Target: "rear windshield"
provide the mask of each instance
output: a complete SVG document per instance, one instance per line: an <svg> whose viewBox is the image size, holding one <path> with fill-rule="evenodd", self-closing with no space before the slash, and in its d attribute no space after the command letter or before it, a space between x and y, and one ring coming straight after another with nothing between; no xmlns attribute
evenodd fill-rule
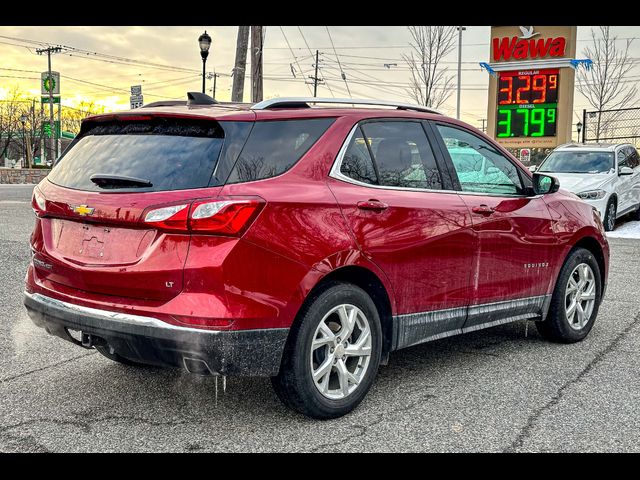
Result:
<svg viewBox="0 0 640 480"><path fill-rule="evenodd" d="M95 125L87 130L65 153L52 170L48 177L52 183L70 188L88 191L163 191L202 188L208 186L224 141L224 134L218 123L167 119L155 119L150 121L132 122L113 122ZM99 186L90 179L98 175L114 175L144 180L149 182L143 186Z"/></svg>

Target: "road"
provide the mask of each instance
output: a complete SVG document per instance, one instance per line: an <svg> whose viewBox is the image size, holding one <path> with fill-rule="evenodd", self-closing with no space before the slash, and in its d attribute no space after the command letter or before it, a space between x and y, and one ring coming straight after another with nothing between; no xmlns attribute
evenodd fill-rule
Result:
<svg viewBox="0 0 640 480"><path fill-rule="evenodd" d="M318 451L322 452L419 451L453 452L458 451L640 451L640 374L637 363L640 346L640 306L637 283L640 273L640 240L612 239L612 262L609 289L593 331L585 341L576 345L556 345L541 340L534 327L521 322L411 348L392 355L389 366L383 367L368 397L355 412L338 420L318 422L285 410L272 391L268 378L229 378L225 393L219 381L217 401L215 380L170 370L128 367L113 363L93 351L84 350L56 338L33 326L22 305L23 278L29 258L28 239L34 221L29 202L30 186L0 187L0 281L4 292L0 298L0 452L80 451Z"/></svg>

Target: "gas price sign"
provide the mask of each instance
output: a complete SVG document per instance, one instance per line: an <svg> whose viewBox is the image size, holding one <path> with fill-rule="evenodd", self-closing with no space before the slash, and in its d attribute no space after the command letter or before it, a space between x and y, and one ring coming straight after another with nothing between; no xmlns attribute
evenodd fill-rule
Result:
<svg viewBox="0 0 640 480"><path fill-rule="evenodd" d="M497 138L518 137L554 137L556 132L558 101L559 69L542 69L535 70L500 72L497 93L497 123L496 134Z"/></svg>

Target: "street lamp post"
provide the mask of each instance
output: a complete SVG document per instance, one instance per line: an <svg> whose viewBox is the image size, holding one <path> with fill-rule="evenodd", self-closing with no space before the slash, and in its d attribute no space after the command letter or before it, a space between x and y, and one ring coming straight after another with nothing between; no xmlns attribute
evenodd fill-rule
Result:
<svg viewBox="0 0 640 480"><path fill-rule="evenodd" d="M460 120L460 114L461 92L461 74L462 52L462 32L466 30L466 27L462 26L457 26L458 34L458 60L457 83L457 97L456 118Z"/></svg>
<svg viewBox="0 0 640 480"><path fill-rule="evenodd" d="M581 142L580 138L580 134L582 130L583 125L579 120L576 125L578 135L578 139L577 143L579 143Z"/></svg>
<svg viewBox="0 0 640 480"><path fill-rule="evenodd" d="M209 50L212 42L211 36L207 34L206 30L198 39L199 46L203 64L202 85L202 93L205 94L205 90L206 74L205 76L206 68L206 61L209 54Z"/></svg>
<svg viewBox="0 0 640 480"><path fill-rule="evenodd" d="M27 151L25 133L25 125L28 118L24 113L20 116L20 121L22 125L22 135L23 151L23 155L24 155L22 164L23 166L27 166L25 162L27 162Z"/></svg>

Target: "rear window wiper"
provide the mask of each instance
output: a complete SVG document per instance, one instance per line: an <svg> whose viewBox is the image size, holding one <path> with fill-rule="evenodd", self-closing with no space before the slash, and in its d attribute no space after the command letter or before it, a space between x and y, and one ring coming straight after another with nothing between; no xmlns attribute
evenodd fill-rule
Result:
<svg viewBox="0 0 640 480"><path fill-rule="evenodd" d="M117 175L99 174L91 175L90 180L101 188L119 188L152 187L153 185L150 180L133 177Z"/></svg>

